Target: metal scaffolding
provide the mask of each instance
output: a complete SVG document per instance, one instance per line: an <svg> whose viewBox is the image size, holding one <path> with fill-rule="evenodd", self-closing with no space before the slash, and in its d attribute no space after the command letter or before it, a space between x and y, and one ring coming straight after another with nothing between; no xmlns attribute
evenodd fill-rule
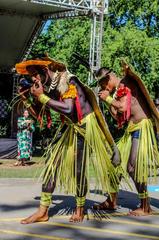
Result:
<svg viewBox="0 0 159 240"><path fill-rule="evenodd" d="M23 0L29 2L42 4L58 7L62 8L75 9L80 10L80 9L84 10L84 9L88 10L92 9L92 7L94 0L88 0L90 1L84 0L57 0L59 1L51 0Z"/></svg>
<svg viewBox="0 0 159 240"><path fill-rule="evenodd" d="M24 55L23 53L22 57L21 61L25 61L28 57L36 41L44 26L46 21L42 19L40 19L37 24L31 37L28 43L27 42L27 47L24 51Z"/></svg>
<svg viewBox="0 0 159 240"><path fill-rule="evenodd" d="M43 4L48 5L54 7L58 7L60 10L53 13L43 14L41 15L32 35L29 42L23 52L21 60L26 60L31 51L31 50L41 31L46 21L50 19L56 19L81 16L86 16L90 17L92 21L91 25L91 29L90 48L89 61L91 68L92 73L96 71L100 67L101 63L102 38L103 34L103 18L105 13L106 15L108 8L108 0L88 0L90 1L82 0L60 0L56 1L52 0L23 0L24 2L28 2L36 4ZM13 99L16 95L17 91L18 80L18 76L16 73L13 78ZM88 80L89 85L93 80L93 76L90 72ZM14 135L13 126L13 111L12 113L12 131L12 135Z"/></svg>
<svg viewBox="0 0 159 240"><path fill-rule="evenodd" d="M24 56L23 59L26 59L30 52L33 45L34 44L45 21L49 19L57 19L64 18L81 16L83 15L91 17L92 21L91 26L91 33L90 48L89 61L91 68L91 72L95 72L96 70L100 68L101 62L102 39L103 33L103 22L104 14L107 14L108 8L108 0L79 0L81 1L73 0L60 0L56 1L52 0L23 0L26 1L31 2L37 4L42 4L49 5L53 7L60 7L61 11L51 14L46 14L42 16L41 23L39 23L39 29L37 26L37 29L34 34L33 34ZM90 84L93 80L93 76L90 72L88 80L88 84Z"/></svg>
<svg viewBox="0 0 159 240"><path fill-rule="evenodd" d="M90 51L89 58L89 63L91 67L91 71L92 73L99 69L101 64L102 37L103 35L103 18L105 13L106 15L108 8L108 0L79 0L81 1L73 0L57 0L59 1L51 0L23 0L23 1L32 3L37 4L42 4L49 5L53 7L60 7L61 11L50 14L46 14L42 15L37 24L28 44L27 43L27 48L25 50L21 60L26 60L31 51L31 50L41 31L46 21L46 20L53 19L57 19L64 18L81 16L83 15L91 17L92 21L91 26ZM13 97L15 97L16 93L15 88L16 90L16 87L17 81L13 81ZM88 79L88 84L90 84L93 80L93 76L90 72Z"/></svg>
<svg viewBox="0 0 159 240"><path fill-rule="evenodd" d="M108 0L104 1L94 1L94 5L93 10L94 8L93 15L91 26L91 34L90 47L90 51L89 62L91 67L91 71L92 73L99 69L101 65L101 56L102 46L103 28L103 22L104 14L106 14L108 9ZM89 84L93 81L93 74L90 73L88 81L88 85Z"/></svg>

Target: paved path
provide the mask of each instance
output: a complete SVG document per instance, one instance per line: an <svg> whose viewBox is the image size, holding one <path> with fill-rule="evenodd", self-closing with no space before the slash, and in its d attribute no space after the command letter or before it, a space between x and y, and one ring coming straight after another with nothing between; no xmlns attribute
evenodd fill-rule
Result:
<svg viewBox="0 0 159 240"><path fill-rule="evenodd" d="M87 240L85 239L96 240L101 240L105 239L114 240L122 240L159 239L159 193L158 191L150 193L152 206L155 211L154 215L146 217L132 217L126 216L130 209L134 208L138 203L136 194L125 190L121 190L119 196L119 207L115 213L107 212L92 212L91 207L94 203L104 201L105 197L99 194L94 194L93 187L90 196L88 196L86 213L84 222L79 224L69 223L69 218L74 206L74 199L72 196L68 196L55 192L53 199L53 203L49 212L50 218L48 222L28 225L22 225L18 222L23 218L26 217L33 213L38 207L40 196L41 184L29 179L0 179L0 240L27 240L52 239L57 240L64 239Z"/></svg>

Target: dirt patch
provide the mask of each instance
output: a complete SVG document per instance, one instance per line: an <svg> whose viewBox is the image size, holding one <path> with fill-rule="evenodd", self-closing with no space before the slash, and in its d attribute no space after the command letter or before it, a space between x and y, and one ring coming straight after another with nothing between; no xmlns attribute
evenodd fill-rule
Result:
<svg viewBox="0 0 159 240"><path fill-rule="evenodd" d="M34 160L34 159L31 161L27 161L29 162L25 163L25 166L17 166L13 165L18 161L15 159L12 159L8 160L0 160L0 169L18 169L16 168L21 169L28 168L32 168L36 167L37 168L38 166L42 166L43 164L43 162L41 161L36 160L38 159Z"/></svg>

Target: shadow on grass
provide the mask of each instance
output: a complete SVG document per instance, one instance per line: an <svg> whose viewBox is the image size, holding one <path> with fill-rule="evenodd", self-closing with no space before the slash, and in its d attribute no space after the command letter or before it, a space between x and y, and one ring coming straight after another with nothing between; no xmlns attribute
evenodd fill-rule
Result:
<svg viewBox="0 0 159 240"><path fill-rule="evenodd" d="M25 165L27 166L31 166L35 164L37 163L34 161L29 161L27 162L26 160Z"/></svg>

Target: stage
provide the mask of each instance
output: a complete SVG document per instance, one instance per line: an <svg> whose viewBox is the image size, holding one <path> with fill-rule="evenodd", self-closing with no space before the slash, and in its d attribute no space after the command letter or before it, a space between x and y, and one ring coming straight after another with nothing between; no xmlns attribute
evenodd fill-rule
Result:
<svg viewBox="0 0 159 240"><path fill-rule="evenodd" d="M17 154L17 141L16 139L6 138L1 138L0 141L0 159L12 159L16 158Z"/></svg>

